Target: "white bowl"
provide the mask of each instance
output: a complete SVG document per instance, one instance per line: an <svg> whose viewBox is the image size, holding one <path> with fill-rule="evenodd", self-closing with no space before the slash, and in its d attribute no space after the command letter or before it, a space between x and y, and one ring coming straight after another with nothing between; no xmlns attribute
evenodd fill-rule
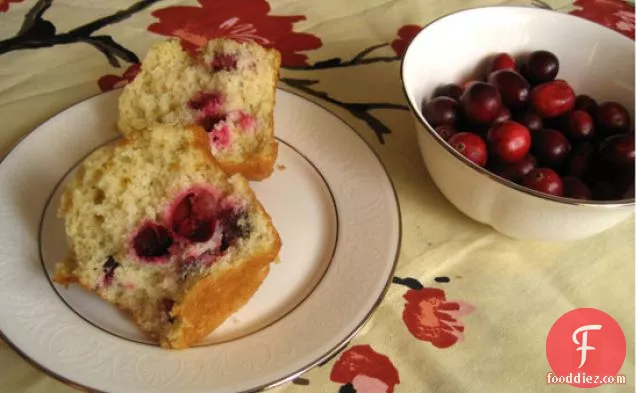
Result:
<svg viewBox="0 0 636 393"><path fill-rule="evenodd" d="M493 53L506 52L516 55L542 49L552 51L560 59L560 70L557 78L567 80L578 94L588 94L600 101L618 101L634 114L634 42L611 30L578 17L537 8L496 6L465 10L440 18L426 26L412 41L403 58L401 71L403 88L415 119L417 136L425 164L435 184L451 203L468 216L514 238L541 240L573 240L592 236L610 228L630 217L634 211L634 199L617 201L583 201L551 196L530 190L503 179L474 164L453 149L437 135L422 115L421 104L441 84L466 81L484 74L483 60Z"/></svg>

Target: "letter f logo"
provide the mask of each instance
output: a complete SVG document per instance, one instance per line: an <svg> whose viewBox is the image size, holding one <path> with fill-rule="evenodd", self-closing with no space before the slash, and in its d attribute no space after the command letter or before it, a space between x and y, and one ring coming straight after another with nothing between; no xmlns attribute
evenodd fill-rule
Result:
<svg viewBox="0 0 636 393"><path fill-rule="evenodd" d="M593 330L601 330L602 325L586 325L580 327L573 332L572 339L575 344L580 345L576 350L581 352L581 362L578 368L580 369L586 362L586 355L588 350L595 350L595 348L587 345L588 341L588 331ZM582 332L582 338L581 342L577 339L577 335Z"/></svg>

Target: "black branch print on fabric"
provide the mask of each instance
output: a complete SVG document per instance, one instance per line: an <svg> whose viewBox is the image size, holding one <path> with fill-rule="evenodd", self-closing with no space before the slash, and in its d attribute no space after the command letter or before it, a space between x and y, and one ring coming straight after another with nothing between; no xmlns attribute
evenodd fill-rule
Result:
<svg viewBox="0 0 636 393"><path fill-rule="evenodd" d="M65 33L58 34L53 23L43 18L44 13L51 7L53 0L39 0L26 15L23 24L15 37L0 41L0 55L12 51L51 47L58 45L81 43L89 44L101 52L113 67L121 67L120 60L130 63L138 63L139 59L136 54L116 42L109 35L92 35L97 31L107 26L121 21L161 0L142 0L125 9L108 16L103 17L85 25L73 29Z"/></svg>
<svg viewBox="0 0 636 393"><path fill-rule="evenodd" d="M388 43L375 45L365 49L352 58L351 60L343 62L341 58L333 58L317 62L312 65L300 66L284 67L285 69L294 70L316 70L340 68L349 67L382 62L387 63L401 60L399 56L377 57L365 57L374 51L381 48L388 47Z"/></svg>
<svg viewBox="0 0 636 393"><path fill-rule="evenodd" d="M369 127L374 131L380 143L385 143L384 136L392 131L369 111L378 109L390 109L409 110L406 106L398 104L388 103L358 103L344 102L331 97L328 93L315 90L310 87L320 81L316 80L300 79L286 78L281 78L280 80L290 86L298 90L310 95L341 107L345 109L354 116L366 122Z"/></svg>
<svg viewBox="0 0 636 393"><path fill-rule="evenodd" d="M416 290L420 290L424 288L422 284L416 279L411 277L401 278L397 276L393 276L392 283L405 286L411 289Z"/></svg>

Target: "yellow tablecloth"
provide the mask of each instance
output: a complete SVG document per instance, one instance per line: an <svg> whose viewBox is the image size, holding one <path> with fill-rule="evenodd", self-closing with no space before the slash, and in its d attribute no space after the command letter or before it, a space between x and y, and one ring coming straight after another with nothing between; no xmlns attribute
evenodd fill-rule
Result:
<svg viewBox="0 0 636 393"><path fill-rule="evenodd" d="M601 309L619 321L627 340L627 356L620 374L626 375L627 385L608 385L595 389L601 392L634 392L634 222L630 220L607 232L587 240L557 244L511 240L467 218L449 204L431 182L418 151L410 113L400 108L352 107L350 103L406 104L399 83L399 55L415 30L442 15L461 9L494 4L522 4L518 1L480 0L272 0L128 1L68 0L44 1L0 0L0 155L4 155L18 139L61 110L101 91L120 86L135 75L134 63L144 55L150 43L174 34L195 45L209 35L252 35L278 47L284 54L283 86L320 102L347 120L377 151L394 181L402 210L403 240L396 276L407 280L393 284L375 315L348 347L329 362L273 392L359 392L551 392L576 391L570 385L546 386L546 374L551 370L545 355L546 336L553 323L566 312L583 306ZM28 365L6 345L0 344L0 392L58 393L75 391ZM634 38L633 4L617 0L553 0L542 3L561 12L571 12L603 24ZM297 80L316 80L309 90L303 90ZM358 53L380 44L361 60L353 60ZM419 301L429 306L426 310L409 308ZM195 7L186 12L170 7L186 5ZM330 99L319 98L314 92L326 92ZM15 39L22 26L26 33ZM131 7L125 14L115 14Z"/></svg>

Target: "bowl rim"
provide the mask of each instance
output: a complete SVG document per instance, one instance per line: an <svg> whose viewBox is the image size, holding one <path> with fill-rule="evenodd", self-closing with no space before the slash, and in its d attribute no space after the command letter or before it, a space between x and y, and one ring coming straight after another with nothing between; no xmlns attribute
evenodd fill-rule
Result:
<svg viewBox="0 0 636 393"><path fill-rule="evenodd" d="M400 78L401 86L411 113L436 142L443 147L446 151L479 174L507 187L527 195L556 203L585 207L597 207L606 209L622 207L634 206L636 198L611 200L584 200L555 196L530 189L496 175L469 160L454 149L438 135L422 115L417 110L408 94L404 77L404 72L407 55L412 48L413 42L431 26L449 17L464 13L470 13L474 11L482 11L486 9L510 9L518 11L526 11L540 13L555 13L567 18L572 18L581 23L588 23L598 28L613 32L616 36L631 42L629 38L613 30L583 18L554 10L529 6L511 5L507 6L497 5L491 5L468 8L445 14L424 25L408 44L400 60ZM420 132L416 127L416 132Z"/></svg>

